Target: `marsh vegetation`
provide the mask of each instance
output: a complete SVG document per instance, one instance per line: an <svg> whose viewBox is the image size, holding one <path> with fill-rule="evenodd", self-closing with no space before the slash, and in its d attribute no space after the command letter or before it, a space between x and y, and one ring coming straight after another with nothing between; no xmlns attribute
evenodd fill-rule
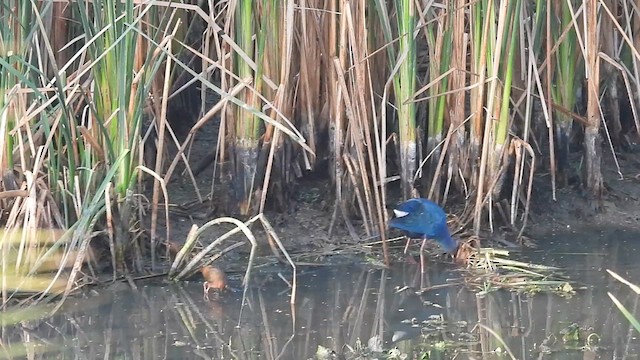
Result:
<svg viewBox="0 0 640 360"><path fill-rule="evenodd" d="M482 232L506 228L512 233L511 245L523 240L535 195L558 200L558 191L574 191L584 195L595 212L606 208L607 177L624 177L620 159L636 163L640 82L640 3L633 0L490 0L394 1L300 0L156 1L114 0L34 1L4 0L0 11L0 217L3 224L1 286L3 307L33 304L33 300L64 299L85 285L143 276L169 275L172 280L184 279L243 245L252 249L233 260L244 265L244 296L250 296L248 284L256 254L269 255L290 266L293 289L299 267L278 231L304 203L325 213L321 232L299 232L305 260L345 250L344 243L358 244L391 264L387 207L409 197L426 197L447 207L455 234L484 247ZM546 205L546 210L573 204L559 200Z"/></svg>

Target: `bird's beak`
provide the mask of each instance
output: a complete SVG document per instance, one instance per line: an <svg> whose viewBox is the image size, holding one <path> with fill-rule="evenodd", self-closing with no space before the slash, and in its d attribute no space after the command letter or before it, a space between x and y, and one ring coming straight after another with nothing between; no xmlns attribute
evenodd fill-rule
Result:
<svg viewBox="0 0 640 360"><path fill-rule="evenodd" d="M399 218L407 216L409 213L407 212L395 209L393 209L394 214L396 218Z"/></svg>

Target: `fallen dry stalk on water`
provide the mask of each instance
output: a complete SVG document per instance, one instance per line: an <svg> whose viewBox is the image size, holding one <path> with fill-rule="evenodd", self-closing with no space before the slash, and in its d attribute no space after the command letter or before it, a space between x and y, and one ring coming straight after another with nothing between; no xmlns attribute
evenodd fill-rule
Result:
<svg viewBox="0 0 640 360"><path fill-rule="evenodd" d="M199 227L194 224L191 229L187 237L185 244L177 254L169 272L169 278L177 280L183 279L196 272L204 262L204 258L212 253L212 251L224 241L237 233L242 232L251 244L251 249L245 274L243 281L243 300L246 298L251 272L255 256L255 252L258 244L253 233L249 228L255 221L260 221L268 237L271 248L275 255L280 257L277 251L278 248L284 255L291 266L293 271L291 286L292 291L290 303L295 304L296 299L297 277L297 267L286 250L273 228L262 212L244 223L234 218L226 217L218 218L210 221ZM199 252L179 271L179 269L186 260L187 256L198 240L206 230L215 225L229 222L237 227L219 237ZM277 249L273 242L274 240L277 245Z"/></svg>
<svg viewBox="0 0 640 360"><path fill-rule="evenodd" d="M482 248L469 255L467 262L467 267L464 271L465 284L473 286L481 290L480 294L499 289L528 292L551 292L563 296L570 296L575 293L575 289L567 279L562 278L559 273L560 268L508 259L509 251L505 250L489 248Z"/></svg>

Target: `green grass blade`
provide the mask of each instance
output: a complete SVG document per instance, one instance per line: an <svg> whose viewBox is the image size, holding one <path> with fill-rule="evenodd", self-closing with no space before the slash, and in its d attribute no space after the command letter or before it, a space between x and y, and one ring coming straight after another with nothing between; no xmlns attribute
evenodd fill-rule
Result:
<svg viewBox="0 0 640 360"><path fill-rule="evenodd" d="M609 292L607 294L629 322L639 333L640 331L640 322L634 317L614 295Z"/></svg>

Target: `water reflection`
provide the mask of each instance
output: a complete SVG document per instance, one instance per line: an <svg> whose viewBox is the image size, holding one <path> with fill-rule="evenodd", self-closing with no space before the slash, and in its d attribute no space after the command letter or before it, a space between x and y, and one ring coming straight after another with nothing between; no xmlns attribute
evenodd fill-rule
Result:
<svg viewBox="0 0 640 360"><path fill-rule="evenodd" d="M637 234L613 233L593 237L591 244L583 237L569 233L555 236L553 251L535 251L519 255L532 261L560 267L582 288L569 300L553 294L530 295L497 291L480 296L462 286L459 271L454 268L431 263L424 275L417 266L402 266L387 270L373 270L357 265L302 269L297 304L293 309L289 304L289 292L286 283L278 278L277 271L259 274L248 294L247 302L241 314L241 293L228 293L217 301L203 300L201 281L176 284L159 283L142 286L135 290L123 285L69 301L64 310L52 318L3 327L0 358L9 357L10 351L18 349L34 358L89 359L100 358L167 359L226 359L230 358L303 359L313 358L319 345L335 352L334 358L352 358L351 350L377 336L384 349L396 347L411 359L429 351L431 359L503 359L507 346L517 359L637 359L640 351L637 335L610 301L606 292L611 291L632 311L637 314L638 297L610 278L604 270L609 268L636 282L640 273L633 256Z"/></svg>

